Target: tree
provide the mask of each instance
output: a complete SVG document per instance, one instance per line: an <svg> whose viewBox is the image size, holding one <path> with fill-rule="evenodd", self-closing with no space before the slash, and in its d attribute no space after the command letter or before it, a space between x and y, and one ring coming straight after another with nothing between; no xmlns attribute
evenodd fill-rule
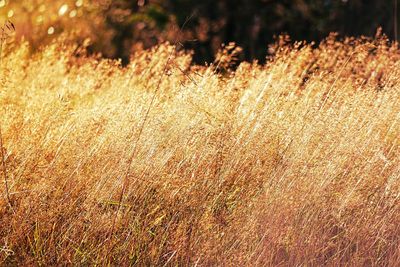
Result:
<svg viewBox="0 0 400 267"><path fill-rule="evenodd" d="M202 63L212 61L215 54L222 44L234 41L244 49L243 59L265 59L268 44L274 42L274 36L284 33L288 34L295 40L318 41L328 36L330 32L337 32L343 36L374 35L378 27L382 26L384 32L394 39L398 23L395 19L395 0L218 0L116 0L112 1L96 0L41 0L29 1L18 0L6 2L7 6L0 9L0 15L9 16L16 24L18 33L37 47L58 34L65 32L75 32L75 37L83 39L89 37L92 41L91 50L102 52L104 56L122 58L126 63L136 46L147 48L167 40L174 42L178 36L178 28L186 24L179 40L186 48L195 50L195 61Z"/></svg>

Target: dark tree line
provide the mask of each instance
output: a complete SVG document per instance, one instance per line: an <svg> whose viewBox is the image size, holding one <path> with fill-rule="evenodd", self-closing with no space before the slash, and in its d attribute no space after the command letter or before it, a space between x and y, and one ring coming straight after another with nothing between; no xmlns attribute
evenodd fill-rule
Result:
<svg viewBox="0 0 400 267"><path fill-rule="evenodd" d="M195 61L199 62L210 61L221 44L234 41L244 49L244 58L248 60L253 59L264 60L267 50L267 45L274 41L274 36L284 33L289 34L293 40L319 41L327 36L331 32L337 32L342 36L374 35L378 27L382 27L384 32L393 39L395 38L396 19L395 0L216 0L200 0L115 0L106 11L107 22L116 32L112 42L115 48L115 56L128 58L127 47L134 42L142 42L146 47L163 40L170 40L176 38L176 34L170 32L178 30L173 25L182 25L186 22L180 41L188 48L196 51ZM130 15L120 19L114 14L116 10L130 11Z"/></svg>

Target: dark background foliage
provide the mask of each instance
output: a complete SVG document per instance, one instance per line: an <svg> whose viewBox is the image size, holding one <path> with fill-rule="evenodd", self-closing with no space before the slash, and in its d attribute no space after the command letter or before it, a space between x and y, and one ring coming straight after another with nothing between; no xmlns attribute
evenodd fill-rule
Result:
<svg viewBox="0 0 400 267"><path fill-rule="evenodd" d="M24 37L32 42L42 43L49 27L55 27L55 34L72 31L77 32L78 38L90 37L92 41L91 50L101 52L108 57L121 57L126 63L132 51L141 47L147 48L164 41L180 42L185 48L195 50L195 61L201 63L212 61L215 54L222 44L233 41L244 49L243 59L250 60L255 59L264 60L267 54L269 44L273 43L276 36L283 33L289 34L292 40L320 41L331 32L338 32L340 36L374 36L379 26L392 39L396 39L396 0L198 0L56 0L52 1L44 0L29 1L18 0L5 2L16 11L13 19L19 20ZM69 17L58 9L68 3L68 12L78 11ZM38 15L45 18L36 24ZM186 25L179 34L183 24Z"/></svg>
<svg viewBox="0 0 400 267"><path fill-rule="evenodd" d="M373 36L380 25L391 38L395 38L395 0L250 0L201 0L169 0L167 1L145 1L142 7L147 10L148 16L155 21L159 30L163 30L170 17L176 18L177 25L183 25L189 17L184 29L186 39L182 37L182 43L188 48L194 49L197 61L210 61L221 44L234 41L240 46L244 48L244 55L246 60L265 58L268 44L274 41L274 36L283 33L289 34L293 40L319 41L324 38L331 32L338 32L342 36L357 36L362 35ZM119 38L132 39L131 32L124 27L120 32ZM137 5L131 1L120 1L125 3L134 12L138 12ZM121 43L121 39L115 39L117 46ZM120 56L124 56L122 50L118 50Z"/></svg>

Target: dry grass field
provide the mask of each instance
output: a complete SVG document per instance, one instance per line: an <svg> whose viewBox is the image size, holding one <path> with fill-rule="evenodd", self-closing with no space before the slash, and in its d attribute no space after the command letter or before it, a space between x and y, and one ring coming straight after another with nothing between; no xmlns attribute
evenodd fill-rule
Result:
<svg viewBox="0 0 400 267"><path fill-rule="evenodd" d="M4 48L1 64L0 111L1 140L0 167L0 266L56 266L67 265L90 266L322 266L399 266L400 257L400 49L383 38L336 40L333 34L317 47L305 43L275 45L269 49L275 53L266 64L247 63L231 68L240 49L230 45L221 51L216 62L207 66L192 65L190 52L180 52L172 45L166 44L134 54L129 66L122 66L119 62L86 55L84 48L58 40L32 55L27 44L15 44Z"/></svg>

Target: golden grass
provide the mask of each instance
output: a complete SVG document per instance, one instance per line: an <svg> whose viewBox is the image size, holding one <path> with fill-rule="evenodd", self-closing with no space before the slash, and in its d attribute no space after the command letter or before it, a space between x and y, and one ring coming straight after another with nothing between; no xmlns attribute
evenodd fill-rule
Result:
<svg viewBox="0 0 400 267"><path fill-rule="evenodd" d="M167 44L133 55L129 66L123 68L118 62L85 56L77 47L56 42L34 55L29 55L29 45L21 44L5 52L1 68L0 113L5 168L1 168L0 229L0 265L134 265L185 266L224 265L228 266L299 265L400 265L400 50L382 38L338 41L332 36L317 48L304 44L278 46L270 49L277 52L266 65L243 63L234 71L228 69L232 56L227 51L220 53L219 62L207 67L191 66L191 56ZM10 198L8 202L5 184L7 179Z"/></svg>

